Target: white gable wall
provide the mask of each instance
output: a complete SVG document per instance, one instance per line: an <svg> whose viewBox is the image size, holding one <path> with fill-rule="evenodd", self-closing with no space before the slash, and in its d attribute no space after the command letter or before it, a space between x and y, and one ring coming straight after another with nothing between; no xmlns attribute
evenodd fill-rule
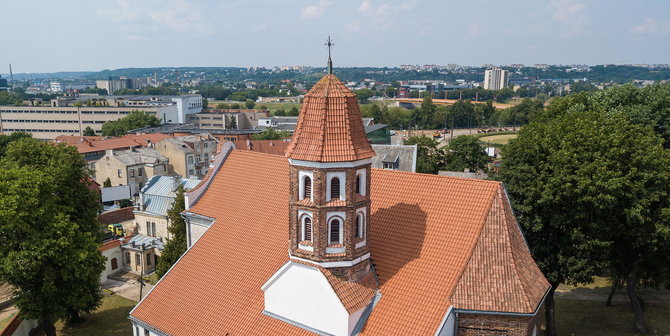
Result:
<svg viewBox="0 0 670 336"><path fill-rule="evenodd" d="M318 269L297 263L289 262L276 273L262 288L265 293L265 311L281 317L320 331L338 336L349 336L358 319L350 323L350 317L326 278ZM359 317L361 312L353 313Z"/></svg>

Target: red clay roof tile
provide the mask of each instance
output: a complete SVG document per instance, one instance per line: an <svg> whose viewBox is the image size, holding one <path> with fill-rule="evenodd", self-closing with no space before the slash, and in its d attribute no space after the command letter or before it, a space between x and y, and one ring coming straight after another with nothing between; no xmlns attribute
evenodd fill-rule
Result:
<svg viewBox="0 0 670 336"><path fill-rule="evenodd" d="M288 259L288 161L283 157L247 151L233 150L205 193L189 211L217 219L209 229L135 309L131 316L172 335L305 335L307 331L262 314L264 299L261 287ZM368 235L372 260L379 282L381 298L369 317L360 335L423 335L435 333L452 302L450 298L459 283L463 284L463 274L481 237L495 199L499 198L503 186L497 182L373 169L371 179L371 214ZM339 295L354 307L368 297L370 291L335 283L334 287L340 288ZM534 281L543 286L544 277L532 270L524 274L517 272L529 286L525 293L536 293ZM516 241L513 255L517 268L529 268L533 262ZM535 294L526 296L531 304L540 305ZM477 308L477 300L465 301ZM528 305L518 300L514 304L521 304L524 310ZM508 221L508 229L519 229ZM500 281L517 281L499 276ZM508 214L498 210L496 214ZM496 283L500 287L508 284Z"/></svg>
<svg viewBox="0 0 670 336"><path fill-rule="evenodd" d="M324 162L354 161L374 157L374 151L366 136L356 96L353 92L344 86L335 75L330 74L322 78L304 97L295 132L291 142L286 150L286 156L292 159L300 160Z"/></svg>

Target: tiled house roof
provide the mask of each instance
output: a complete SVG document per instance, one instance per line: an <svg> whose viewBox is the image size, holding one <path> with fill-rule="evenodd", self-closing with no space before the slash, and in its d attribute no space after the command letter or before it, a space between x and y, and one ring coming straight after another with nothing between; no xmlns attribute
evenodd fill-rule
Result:
<svg viewBox="0 0 670 336"><path fill-rule="evenodd" d="M286 156L292 159L309 161L326 162L354 161L374 157L374 152L366 136L355 94L340 82L338 78L331 74L324 77L318 82L313 87L304 97L296 129L292 140L286 151Z"/></svg>
<svg viewBox="0 0 670 336"><path fill-rule="evenodd" d="M548 285L532 261L507 204L502 185L496 182L373 169L371 179L371 214L368 235L372 261L378 278L381 296L362 330L360 335L431 335L435 333L449 308L482 310L499 308L515 312L527 312L539 306ZM171 335L306 335L308 331L263 314L264 298L261 287L287 260L288 199L289 195L288 163L285 157L233 149L205 192L189 210L194 213L217 219L211 227L131 313L130 317ZM371 293L364 288L335 282L331 284L348 309L356 309L355 303ZM510 253L498 258L485 259L489 273L476 274L481 262L474 264L478 255L488 247L511 244ZM488 295L483 301L460 294L463 289ZM517 289L523 287L523 291L508 293L499 289L507 284ZM491 230L509 240L498 241L488 238ZM494 276L496 282L480 284L483 276ZM499 307L488 302L510 300ZM252 248L248 243L251 238L255 243Z"/></svg>

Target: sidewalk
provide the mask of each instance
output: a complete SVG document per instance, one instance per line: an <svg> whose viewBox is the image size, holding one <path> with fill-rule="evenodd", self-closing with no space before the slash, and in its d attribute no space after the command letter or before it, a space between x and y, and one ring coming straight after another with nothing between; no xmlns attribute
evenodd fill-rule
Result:
<svg viewBox="0 0 670 336"><path fill-rule="evenodd" d="M137 279L129 279L125 281L121 281L113 279L111 279L106 282L102 284L102 289L106 289L111 291L115 293L115 294L134 301L137 302L139 301L140 285ZM153 288L153 285L146 283L142 291L142 296L145 297L149 291Z"/></svg>

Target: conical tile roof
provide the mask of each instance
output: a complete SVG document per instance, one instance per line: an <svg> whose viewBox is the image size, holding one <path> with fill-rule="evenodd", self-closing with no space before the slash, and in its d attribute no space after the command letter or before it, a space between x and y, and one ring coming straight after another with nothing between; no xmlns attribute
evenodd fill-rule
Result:
<svg viewBox="0 0 670 336"><path fill-rule="evenodd" d="M373 157L375 154L369 141L366 136L356 96L352 91L347 88L335 75L329 74L317 82L314 86L304 97L302 106L293 138L285 153L289 159L322 162L341 162L354 161Z"/></svg>

